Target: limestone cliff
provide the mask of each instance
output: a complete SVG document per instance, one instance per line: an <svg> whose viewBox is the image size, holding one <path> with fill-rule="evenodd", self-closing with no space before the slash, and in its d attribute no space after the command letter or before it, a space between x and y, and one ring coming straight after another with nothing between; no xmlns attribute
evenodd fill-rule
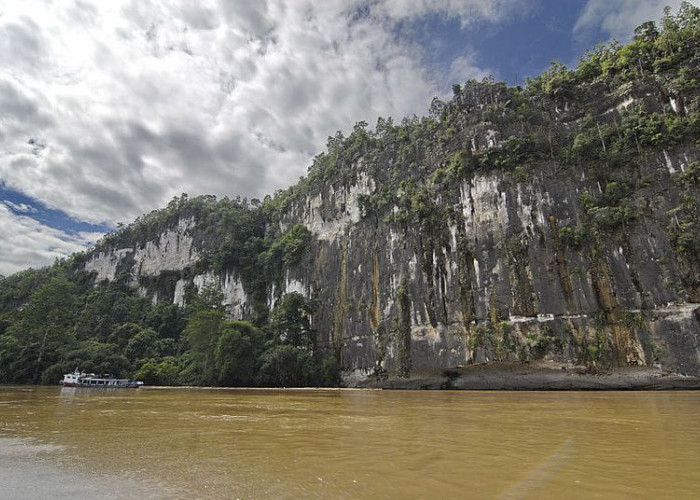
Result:
<svg viewBox="0 0 700 500"><path fill-rule="evenodd" d="M260 204L214 208L216 201L180 202L102 242L84 264L99 279L124 279L143 295L184 305L189 295L212 284L222 289L232 318L260 319L284 293L298 292L314 301L313 323L321 349L335 354L350 384L409 378L424 374L457 373L465 366L499 363L536 363L563 368L583 367L590 371L641 366L679 375L700 376L700 238L696 224L700 217L700 98L695 81L700 78L698 44L682 42L676 51L662 38L674 29L685 33L674 42L699 39L698 18L660 33L651 25L640 27L631 46L600 48L587 55L575 71L556 65L522 89L487 80L456 85L450 101L433 100L428 117L405 119L400 125L381 118L373 132L360 122L349 137L329 137L328 151L316 157L306 179ZM306 229L310 239L287 237L301 227Z"/></svg>
<svg viewBox="0 0 700 500"><path fill-rule="evenodd" d="M347 189L336 189L293 204L283 221L304 223L317 236L310 260L287 273L286 286L314 298L320 306L314 321L325 346L336 351L345 369L363 375L385 370L392 374L443 370L472 363L542 359L574 364L584 361L622 366L660 364L678 373L699 374L700 363L697 283L688 281L683 268L688 264L677 256L666 229L674 222L668 212L674 208L673 170L681 173L691 158L687 152L674 157L668 153L649 161L641 174L654 178L654 184L638 195L645 216L609 238L577 242L573 248L564 230L579 226L588 216L580 201L582 193L602 191L597 181L554 176L544 171L523 183L504 173L476 174L461 183L454 198L440 198L435 207L449 207L455 218L443 220L427 230L419 225L388 223L374 215L357 220L356 193L372 194L372 184L361 174L359 183Z"/></svg>
<svg viewBox="0 0 700 500"><path fill-rule="evenodd" d="M312 232L313 242L300 263L285 269L282 278L267 288L267 303L270 308L282 293L298 292L314 300L317 307L313 320L322 348L335 353L352 384L368 377L436 373L475 363L546 360L558 366L659 366L674 373L700 375L700 327L697 301L700 291L685 256L676 251L668 230L676 223L674 210L683 192L673 180L698 158L695 149L649 155L634 176L653 180L635 192L631 202L641 213L619 230L600 236L576 234L591 218L587 195L602 196L606 188L595 179L552 172L553 166L544 167L524 181L511 172L472 173L448 193L436 192L433 209L450 213L427 227L418 222L396 222L396 205L382 215L365 213L361 198L375 196L382 179L374 179L361 160L354 164L356 181L348 185L328 185L322 191L293 199L278 222L282 231L300 222ZM186 288L200 290L207 283L221 287L232 318L251 318L250 297L237 269L216 272L200 267L202 254L192 236L193 220L180 219L177 224L142 246L96 250L84 266L99 278L113 279L118 268L123 267L142 294L184 305ZM159 288L145 278L167 274L172 275L171 287Z"/></svg>

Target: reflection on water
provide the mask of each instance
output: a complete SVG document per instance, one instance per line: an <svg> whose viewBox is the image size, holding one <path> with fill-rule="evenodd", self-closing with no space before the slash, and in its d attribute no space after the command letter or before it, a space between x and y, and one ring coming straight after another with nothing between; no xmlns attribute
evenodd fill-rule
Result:
<svg viewBox="0 0 700 500"><path fill-rule="evenodd" d="M121 497L140 497L275 498L312 497L335 498L476 497L517 498L663 497L695 498L700 486L700 392L624 393L444 392L158 389L120 390L0 387L0 483L7 464L15 464L15 478L36 479L37 471L50 466L54 476L43 474L52 483L64 477L83 478L84 491L92 491L96 496L117 490ZM40 453L31 447L50 447Z"/></svg>

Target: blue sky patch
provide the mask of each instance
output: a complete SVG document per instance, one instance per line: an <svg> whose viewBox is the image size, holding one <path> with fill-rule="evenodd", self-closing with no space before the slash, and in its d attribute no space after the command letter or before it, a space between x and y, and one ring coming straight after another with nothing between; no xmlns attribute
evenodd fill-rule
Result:
<svg viewBox="0 0 700 500"><path fill-rule="evenodd" d="M460 57L472 57L474 66L493 70L495 79L513 85L524 85L528 77L534 77L546 70L552 61L561 62L570 67L575 67L580 56L598 43L607 41L609 37L600 30L586 34L585 39L578 39L573 36L573 29L586 4L585 0L567 0L541 4L519 17L515 15L502 23L471 25L463 28L459 19L446 17L439 14L430 14L415 20L405 21L397 25L397 35L406 37L422 47L425 53L425 64L434 71L439 72L449 79L451 62ZM440 82L446 89L456 83L464 82L445 80Z"/></svg>
<svg viewBox="0 0 700 500"><path fill-rule="evenodd" d="M17 215L30 217L49 227L56 229L71 235L83 232L108 232L114 228L103 224L94 224L78 220L68 215L62 211L50 208L38 201L19 192L9 189L0 180L0 199L11 212Z"/></svg>

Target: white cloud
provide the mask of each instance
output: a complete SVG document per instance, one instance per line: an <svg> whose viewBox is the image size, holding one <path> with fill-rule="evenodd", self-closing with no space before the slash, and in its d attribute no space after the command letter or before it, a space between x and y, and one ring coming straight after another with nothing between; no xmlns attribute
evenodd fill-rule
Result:
<svg viewBox="0 0 700 500"><path fill-rule="evenodd" d="M459 19L464 28L482 21L497 22L515 15L524 15L530 10L533 4L530 0L414 0L410 1L402 0L387 0L379 3L377 9L393 19L415 19L432 13L446 17Z"/></svg>
<svg viewBox="0 0 700 500"><path fill-rule="evenodd" d="M466 54L468 55L458 57L451 62L449 73L449 81L456 83L462 83L470 79L475 79L479 80L495 74L495 70L492 70L478 66L475 61L475 54Z"/></svg>
<svg viewBox="0 0 700 500"><path fill-rule="evenodd" d="M62 258L78 251L84 250L87 245L94 242L99 234L83 234L72 236L55 229L45 226L28 216L14 214L4 204L0 204L0 269L0 275L8 275L29 267L39 267L52 264L56 258Z"/></svg>
<svg viewBox="0 0 700 500"><path fill-rule="evenodd" d="M662 18L664 6L669 6L675 14L683 0L589 0L574 27L574 33L578 38L583 38L590 33L600 30L607 34L612 39L616 39L623 42L631 39L635 28L648 20L658 21ZM700 0L693 0L688 3L695 5L700 5Z"/></svg>
<svg viewBox="0 0 700 500"><path fill-rule="evenodd" d="M425 112L431 99L444 85L424 67L424 51L396 31L397 23L433 13L459 20L465 28L477 22L497 22L528 7L530 0L453 0L405 2L396 0L361 0L175 1L155 0L69 1L25 0L5 4L0 19L0 179L6 186L79 219L94 222L128 222L140 214L162 206L179 193L261 197L296 181L335 130L349 131L361 119L373 124L378 116L401 117ZM468 54L452 63L452 74L460 81L486 74Z"/></svg>
<svg viewBox="0 0 700 500"><path fill-rule="evenodd" d="M15 212L26 213L36 213L37 209L30 205L23 203L14 203L8 200L0 201L0 204L3 204Z"/></svg>

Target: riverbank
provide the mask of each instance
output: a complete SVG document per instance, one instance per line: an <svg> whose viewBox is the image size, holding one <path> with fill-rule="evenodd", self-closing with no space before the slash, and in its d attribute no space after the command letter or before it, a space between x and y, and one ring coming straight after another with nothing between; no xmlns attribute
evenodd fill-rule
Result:
<svg viewBox="0 0 700 500"><path fill-rule="evenodd" d="M348 377L345 381L349 387L367 388L429 390L451 389L466 390L545 390L561 391L574 390L655 390L700 389L700 377L687 376L666 372L659 368L639 367L627 367L609 371L592 371L580 366L539 363L504 362L472 365L446 370L440 373L417 373L407 378L385 378L372 376L363 379L356 377Z"/></svg>
<svg viewBox="0 0 700 500"><path fill-rule="evenodd" d="M700 377L669 372L657 367L632 366L607 370L592 370L588 367L557 363L541 362L534 363L522 362L491 362L464 366L436 372L413 372L408 378L402 378L371 374L357 371L344 373L342 387L248 387L210 386L142 386L148 390L159 389L225 390L274 391L284 390L310 391L386 389L405 390L488 390L521 391L652 390L700 390ZM84 389L92 392L97 388L64 388L64 390Z"/></svg>

